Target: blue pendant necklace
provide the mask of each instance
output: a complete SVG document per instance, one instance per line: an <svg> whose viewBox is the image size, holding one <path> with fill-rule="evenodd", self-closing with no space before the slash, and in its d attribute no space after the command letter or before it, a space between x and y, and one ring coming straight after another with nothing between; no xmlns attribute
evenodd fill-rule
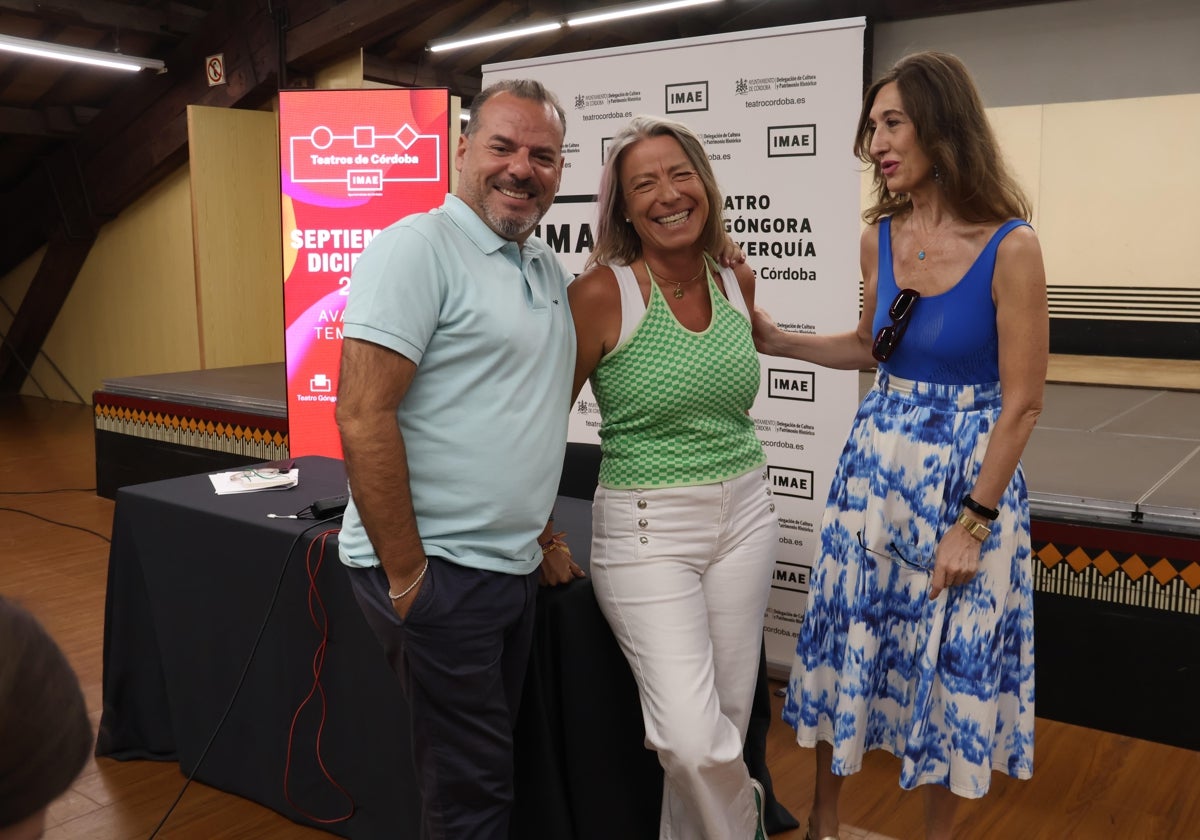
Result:
<svg viewBox="0 0 1200 840"><path fill-rule="evenodd" d="M942 228L932 240L930 240L928 244L919 246L917 254L917 258L920 262L926 260L927 256L927 251L931 249L933 245L937 245L945 232L945 228ZM915 230L914 232L914 239L915 237Z"/></svg>

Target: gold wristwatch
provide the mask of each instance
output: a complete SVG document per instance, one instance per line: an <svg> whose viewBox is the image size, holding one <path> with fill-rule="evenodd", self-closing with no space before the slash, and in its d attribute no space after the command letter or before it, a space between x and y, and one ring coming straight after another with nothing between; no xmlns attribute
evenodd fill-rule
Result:
<svg viewBox="0 0 1200 840"><path fill-rule="evenodd" d="M975 539L982 542L990 535L991 531L986 524L971 517L966 512L962 512L958 518L957 524L962 526Z"/></svg>

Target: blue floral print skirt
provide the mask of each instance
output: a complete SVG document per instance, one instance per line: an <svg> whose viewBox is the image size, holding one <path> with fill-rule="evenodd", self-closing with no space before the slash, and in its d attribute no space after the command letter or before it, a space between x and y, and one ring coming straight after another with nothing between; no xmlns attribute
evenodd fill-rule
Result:
<svg viewBox="0 0 1200 840"><path fill-rule="evenodd" d="M1000 409L1000 384L950 386L899 379L881 371L860 407L834 477L823 520L819 550L783 713L803 747L825 741L833 744L833 773L845 776L859 771L864 752L882 748L902 759L901 787L940 783L962 797L977 798L987 793L993 769L1021 779L1032 776L1034 717L1034 675L1031 553L1026 483L1019 466L999 505L1000 514L982 548L978 575L967 585L946 588L935 601L927 598L938 539L956 523L962 499L973 487Z"/></svg>

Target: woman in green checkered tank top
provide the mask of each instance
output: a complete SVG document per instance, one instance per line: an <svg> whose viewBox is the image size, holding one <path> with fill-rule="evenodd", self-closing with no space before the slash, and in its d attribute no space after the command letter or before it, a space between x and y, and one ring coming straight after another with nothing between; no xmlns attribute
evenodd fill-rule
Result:
<svg viewBox="0 0 1200 840"><path fill-rule="evenodd" d="M593 512L592 576L597 599L629 661L639 688L649 745L656 750L666 776L659 838L715 838L737 840L765 837L761 821L762 789L747 773L742 750L758 668L763 619L778 538L777 521L765 476L765 458L748 413L759 388L760 368L750 331L755 275L745 264L723 269L709 256L727 244L720 213L723 201L701 142L687 126L662 118L638 117L612 140L602 176L596 246L587 269L569 288L577 335L576 394L589 379L600 410L601 468Z"/></svg>

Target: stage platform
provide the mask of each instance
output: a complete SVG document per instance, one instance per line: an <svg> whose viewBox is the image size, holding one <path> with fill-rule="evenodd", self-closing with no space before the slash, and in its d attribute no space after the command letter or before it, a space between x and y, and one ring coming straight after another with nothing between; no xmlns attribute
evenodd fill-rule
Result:
<svg viewBox="0 0 1200 840"><path fill-rule="evenodd" d="M1158 390L1049 384L1047 388L1044 411L1024 456L1032 503L1043 514L1057 518L1120 525L1138 525L1161 531L1200 535L1200 394Z"/></svg>
<svg viewBox="0 0 1200 840"><path fill-rule="evenodd" d="M1033 534L1039 716L1200 750L1200 717L1193 708L1200 693L1200 388L1192 389L1200 362L1166 367L1143 362L1143 374L1127 360L1113 363L1109 372L1152 388L1051 382L1046 387L1044 410L1022 460L1029 485ZM288 457L285 376L283 363L106 380L94 395L98 493L112 498L120 486ZM1073 366L1096 377L1105 374L1106 359L1091 359L1089 367L1070 359L1052 360L1051 374ZM861 393L869 389L874 374L863 372L859 380Z"/></svg>
<svg viewBox="0 0 1200 840"><path fill-rule="evenodd" d="M226 469L289 457L285 373L282 363L105 379L100 390L93 393L97 494L112 499L120 486Z"/></svg>
<svg viewBox="0 0 1200 840"><path fill-rule="evenodd" d="M1190 391L1163 387L1120 387L1052 382L1046 385L1045 409L1023 458L1034 517L1093 525L1139 528L1169 534L1200 537L1200 389ZM271 460L287 456L287 413L283 363L108 379L94 395L97 431L165 443L243 459ZM864 371L859 378L860 394L869 388L874 374ZM1093 359L1093 367L1104 368L1104 360ZM1196 381L1200 386L1200 363L1196 363ZM105 480L105 488L120 486Z"/></svg>
<svg viewBox="0 0 1200 840"><path fill-rule="evenodd" d="M1166 534L1200 537L1200 392L1161 387L1149 388L1047 382L1043 411L1022 459L1030 494L1031 515L1037 519L1150 530ZM859 376L860 396L865 395L875 375L864 371ZM1193 363L1200 374L1200 361Z"/></svg>

